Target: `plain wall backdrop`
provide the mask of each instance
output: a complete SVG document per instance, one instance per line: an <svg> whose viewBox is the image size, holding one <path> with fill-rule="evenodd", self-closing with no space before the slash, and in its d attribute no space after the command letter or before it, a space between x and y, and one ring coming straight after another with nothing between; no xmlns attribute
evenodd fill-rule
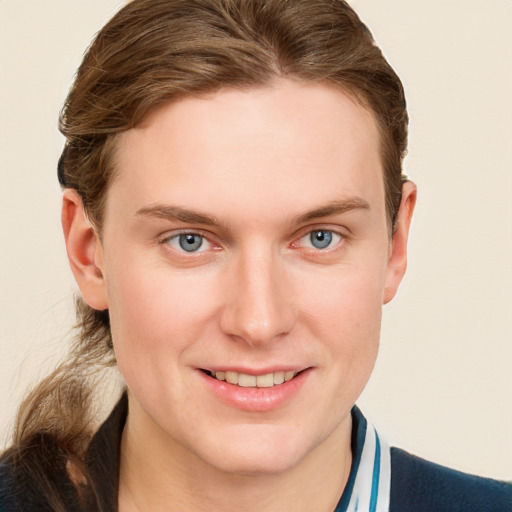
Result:
<svg viewBox="0 0 512 512"><path fill-rule="evenodd" d="M419 187L419 199L411 236L408 273L396 299L385 308L380 359L359 405L389 440L417 454L465 471L512 480L512 105L510 90L512 79L512 0L353 0L354 5L405 84L411 119L409 152L405 170ZM12 426L16 407L28 386L44 375L66 349L73 321L72 296L76 289L68 267L60 226L60 191L56 177L56 164L64 141L57 131L57 118L74 73L91 38L123 2L116 0L0 0L0 411L0 440L5 440Z"/></svg>

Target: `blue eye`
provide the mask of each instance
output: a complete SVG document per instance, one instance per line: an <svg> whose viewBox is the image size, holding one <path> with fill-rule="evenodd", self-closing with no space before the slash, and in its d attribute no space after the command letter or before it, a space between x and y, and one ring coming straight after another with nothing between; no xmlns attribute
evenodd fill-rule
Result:
<svg viewBox="0 0 512 512"><path fill-rule="evenodd" d="M196 233L183 233L171 237L165 242L173 247L178 250L182 250L190 253L198 251L203 245L204 237Z"/></svg>
<svg viewBox="0 0 512 512"><path fill-rule="evenodd" d="M341 240L341 236L333 231L325 230L315 230L310 232L308 236L310 244L316 249L322 250L328 248L334 242Z"/></svg>
<svg viewBox="0 0 512 512"><path fill-rule="evenodd" d="M179 235L179 244L182 249L188 252L193 252L198 250L202 246L203 242L203 237L199 235L191 233Z"/></svg>

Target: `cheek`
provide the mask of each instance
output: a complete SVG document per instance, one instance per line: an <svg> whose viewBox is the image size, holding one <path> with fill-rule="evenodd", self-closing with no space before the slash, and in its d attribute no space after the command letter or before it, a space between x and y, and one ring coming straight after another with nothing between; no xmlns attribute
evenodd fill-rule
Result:
<svg viewBox="0 0 512 512"><path fill-rule="evenodd" d="M309 292L302 295L304 322L308 327L309 334L316 339L322 340L326 358L331 364L332 378L343 383L343 387L338 387L340 393L358 395L366 383L372 371L378 351L381 321L384 265L377 265L373 267L353 265L345 267L338 272L331 272L324 276L317 274L302 278Z"/></svg>
<svg viewBox="0 0 512 512"><path fill-rule="evenodd" d="M380 326L385 272L385 266L377 262L371 265L361 264L345 264L335 271L329 269L325 272L310 273L301 277L304 292L301 299L303 312L316 321L318 328L335 329L341 332L353 331L356 339L365 336L365 332L374 333L376 327ZM354 335L346 339L354 339Z"/></svg>
<svg viewBox="0 0 512 512"><path fill-rule="evenodd" d="M125 261L123 265L113 266L108 276L107 285L112 335L118 364L127 382L129 378L127 374L139 368L145 368L152 373L177 371L179 360L193 345L203 331L208 331L215 313L216 298L214 284L204 275L185 274L162 267L149 268Z"/></svg>

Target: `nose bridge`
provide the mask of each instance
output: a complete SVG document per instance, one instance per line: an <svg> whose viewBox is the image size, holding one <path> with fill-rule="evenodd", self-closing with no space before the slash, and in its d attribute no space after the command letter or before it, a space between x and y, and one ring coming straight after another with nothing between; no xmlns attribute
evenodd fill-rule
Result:
<svg viewBox="0 0 512 512"><path fill-rule="evenodd" d="M232 272L232 289L223 311L222 328L227 334L242 338L251 345L263 345L281 336L290 332L293 327L294 315L291 290L287 281L285 269L279 255L274 252L271 247L261 244L241 250L233 265Z"/></svg>

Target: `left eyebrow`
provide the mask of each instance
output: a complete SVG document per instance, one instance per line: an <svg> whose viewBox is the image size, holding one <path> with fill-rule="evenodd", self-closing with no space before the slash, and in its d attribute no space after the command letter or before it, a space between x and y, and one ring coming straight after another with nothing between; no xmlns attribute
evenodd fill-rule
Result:
<svg viewBox="0 0 512 512"><path fill-rule="evenodd" d="M346 199L332 202L324 206L321 206L299 216L294 219L294 223L300 224L321 218L330 216L343 214L355 210L370 210L371 208L369 203L360 197L353 197Z"/></svg>

